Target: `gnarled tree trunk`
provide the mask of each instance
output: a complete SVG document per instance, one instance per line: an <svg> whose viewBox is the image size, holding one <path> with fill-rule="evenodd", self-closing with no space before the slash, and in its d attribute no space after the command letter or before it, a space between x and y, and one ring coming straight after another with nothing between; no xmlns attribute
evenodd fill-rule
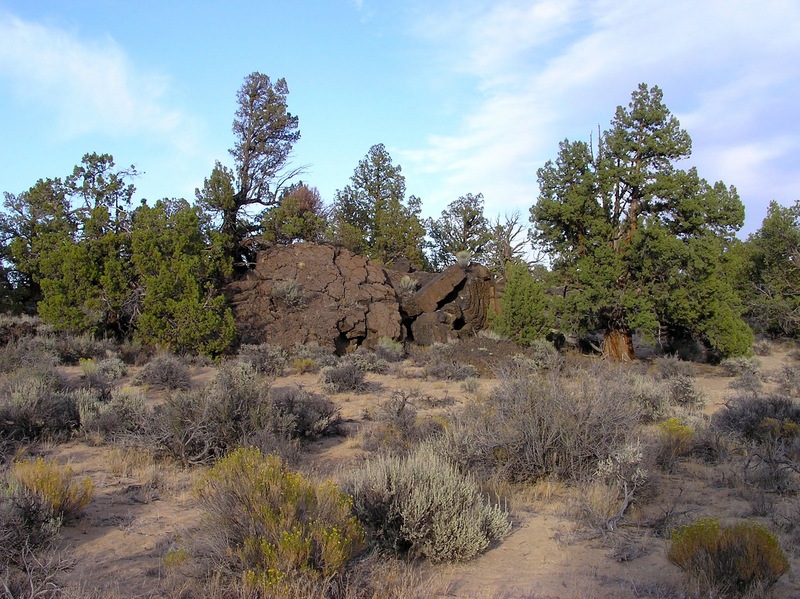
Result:
<svg viewBox="0 0 800 599"><path fill-rule="evenodd" d="M615 361L630 361L635 359L632 336L629 331L622 329L610 329L606 331L603 344L603 355Z"/></svg>

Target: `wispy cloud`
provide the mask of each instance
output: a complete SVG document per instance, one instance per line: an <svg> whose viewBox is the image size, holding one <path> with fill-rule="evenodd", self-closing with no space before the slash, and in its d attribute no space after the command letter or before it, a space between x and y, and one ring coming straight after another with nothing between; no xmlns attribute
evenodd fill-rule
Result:
<svg viewBox="0 0 800 599"><path fill-rule="evenodd" d="M98 132L122 135L173 134L184 125L185 117L179 110L168 107L164 101L169 81L160 74L138 70L130 61L123 50L111 39L84 41L72 33L38 23L27 22L13 16L0 13L0 76L8 81L13 93L26 102L33 102L49 111L54 120L54 132L66 138Z"/></svg>
<svg viewBox="0 0 800 599"><path fill-rule="evenodd" d="M630 93L641 80L662 87L667 105L678 115L695 141L695 161L703 176L736 184L756 215L776 193L795 185L800 196L800 176L794 168L777 173L768 165L785 160L799 148L800 126L794 116L800 95L800 5L790 0L731 0L723 5L713 0L677 0L667 3L655 0L533 0L477 1L452 4L420 21L417 32L440 58L438 69L449 63L451 72L474 78L479 100L474 111L464 117L458 130L431 136L424 146L404 153L407 169L427 178L432 199L442 205L467 192L484 192L488 206L499 210L529 207L537 198L536 168L555 155L558 141L565 137L585 139L596 126L607 127L616 105L627 103Z"/></svg>

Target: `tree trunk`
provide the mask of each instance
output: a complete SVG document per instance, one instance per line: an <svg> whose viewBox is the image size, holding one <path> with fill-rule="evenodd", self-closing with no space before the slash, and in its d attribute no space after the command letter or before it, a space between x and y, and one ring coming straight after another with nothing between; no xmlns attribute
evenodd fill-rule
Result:
<svg viewBox="0 0 800 599"><path fill-rule="evenodd" d="M610 329L606 331L603 344L603 355L608 358L614 361L630 361L635 359L632 337L629 331L621 329Z"/></svg>

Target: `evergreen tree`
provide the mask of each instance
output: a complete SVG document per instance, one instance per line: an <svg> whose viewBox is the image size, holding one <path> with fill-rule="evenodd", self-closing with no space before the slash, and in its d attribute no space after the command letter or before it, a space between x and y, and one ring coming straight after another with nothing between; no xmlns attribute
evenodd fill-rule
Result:
<svg viewBox="0 0 800 599"><path fill-rule="evenodd" d="M399 165L393 165L390 155L381 143L371 147L366 157L360 161L351 178L351 184L336 192L333 221L335 241L353 251L385 263L404 257L419 268L425 265L423 250L425 230L419 218L421 208L419 199L412 196L405 202L405 181Z"/></svg>
<svg viewBox="0 0 800 599"><path fill-rule="evenodd" d="M484 214L484 201L482 193L475 195L468 193L449 204L438 219L428 219L426 223L431 242L431 264L435 270L441 270L455 262L455 255L459 252L468 251L475 262L484 263L484 255L492 238L489 223Z"/></svg>
<svg viewBox="0 0 800 599"><path fill-rule="evenodd" d="M307 186L302 181L285 189L279 205L265 212L262 221L262 236L266 242L274 244L289 244L299 241L322 242L328 226L327 214L318 190Z"/></svg>
<svg viewBox="0 0 800 599"><path fill-rule="evenodd" d="M218 216L225 249L230 256L240 258L241 243L245 236L256 229L245 212L246 207L256 205L266 208L277 204L280 190L292 178L302 172L302 168L287 168L293 147L300 137L298 118L287 111L288 85L283 77L273 83L266 74L254 72L247 76L237 95L238 106L233 124L235 143L230 152L236 165L232 171L217 162L210 178L206 180L203 190L197 190L196 195L206 209Z"/></svg>
<svg viewBox="0 0 800 599"><path fill-rule="evenodd" d="M735 189L719 183L712 186L698 176L696 170L682 171L674 163L691 155L691 139L663 103L661 89L640 84L627 107L618 107L610 129L599 136L596 147L584 142L561 142L556 162L549 161L539 172L540 196L530 215L535 228L534 238L549 252L554 267L570 291L564 300L564 324L579 331L600 329L605 332L604 353L616 359L633 358L632 333L638 331L699 339L724 356L747 353L753 335L740 317L741 308L725 271L728 246L743 222L744 209Z"/></svg>
<svg viewBox="0 0 800 599"><path fill-rule="evenodd" d="M782 206L774 201L769 204L768 212L759 230L750 236L745 244L746 265L743 271L742 287L750 319L759 330L772 335L794 337L800 336L800 201L789 207Z"/></svg>
<svg viewBox="0 0 800 599"><path fill-rule="evenodd" d="M508 264L505 284L500 302L500 311L491 317L491 327L499 333L519 343L528 343L545 337L554 321L549 301L546 295L543 282L534 278L526 264L519 262Z"/></svg>
<svg viewBox="0 0 800 599"><path fill-rule="evenodd" d="M128 181L137 174L134 166L126 170L116 170L112 155L86 154L65 183L66 194L71 200L70 205L77 204L71 211L77 226L74 236L46 252L41 259L41 280L42 300L37 304L40 316L59 330L77 333L86 331L111 332L117 335L128 334L130 323L124 312L124 303L130 290L129 251L128 245L130 222L128 209L135 187Z"/></svg>
<svg viewBox="0 0 800 599"><path fill-rule="evenodd" d="M220 240L207 238L203 231L202 213L184 200L161 200L152 207L144 204L134 212L131 245L131 260L135 270L137 293L136 337L145 343L165 347L176 352L197 352L214 356L221 354L229 347L235 336L235 326L232 314L223 296L217 292L214 282L230 269L230 260L226 258Z"/></svg>

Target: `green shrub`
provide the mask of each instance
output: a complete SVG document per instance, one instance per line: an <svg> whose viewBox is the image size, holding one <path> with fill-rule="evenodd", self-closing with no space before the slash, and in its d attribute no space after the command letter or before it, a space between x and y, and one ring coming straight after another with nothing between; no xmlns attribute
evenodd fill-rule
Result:
<svg viewBox="0 0 800 599"><path fill-rule="evenodd" d="M146 385L155 389L166 389L171 390L188 389L191 383L190 372L185 362L175 355L167 353L163 353L155 356L146 364L134 378L135 384Z"/></svg>
<svg viewBox="0 0 800 599"><path fill-rule="evenodd" d="M287 360L286 352L281 348L264 343L259 345L250 345L246 344L241 346L238 353L238 359L251 365L257 373L275 377L282 375L286 366Z"/></svg>
<svg viewBox="0 0 800 599"><path fill-rule="evenodd" d="M323 386L329 393L358 392L363 388L365 377L364 371L359 369L353 362L346 362L340 365L326 367L321 370L320 379Z"/></svg>
<svg viewBox="0 0 800 599"><path fill-rule="evenodd" d="M249 596L278 595L296 579L309 579L314 582L323 583L341 575L349 560L363 549L364 529L351 514L352 500L329 482L316 486L298 473L287 470L276 456L266 456L253 448L236 450L218 462L201 480L196 491L201 506L206 513L200 545L210 558L213 571L234 580L243 580Z"/></svg>
<svg viewBox="0 0 800 599"><path fill-rule="evenodd" d="M79 481L74 481L73 470L68 466L63 466L55 462L39 458L33 461L22 461L14 463L11 470L11 477L12 483L40 497L45 504L49 506L55 516L65 521L73 519L80 515L93 496L94 486L90 477L86 477Z"/></svg>
<svg viewBox="0 0 800 599"><path fill-rule="evenodd" d="M519 343L530 343L545 336L553 324L553 318L550 312L550 304L542 282L535 279L525 263L510 264L506 270L506 282L500 301L500 312L491 315L490 324L491 328L501 335Z"/></svg>
<svg viewBox="0 0 800 599"><path fill-rule="evenodd" d="M452 463L436 454L431 446L426 444L419 447L406 457L380 456L367 462L344 483L345 492L353 495L355 513L371 532L376 543L394 551L437 562L452 562L468 560L480 553L492 542L504 537L511 528L506 514L498 507L489 505L479 492L475 480L460 473Z"/></svg>
<svg viewBox="0 0 800 599"><path fill-rule="evenodd" d="M672 535L671 544L667 555L668 559L683 569L700 592L723 595L733 593L742 595L754 588L768 589L789 569L789 563L775 536L762 526L752 522L742 522L729 526L720 526L718 520L711 518L703 518L691 524L679 527Z"/></svg>

